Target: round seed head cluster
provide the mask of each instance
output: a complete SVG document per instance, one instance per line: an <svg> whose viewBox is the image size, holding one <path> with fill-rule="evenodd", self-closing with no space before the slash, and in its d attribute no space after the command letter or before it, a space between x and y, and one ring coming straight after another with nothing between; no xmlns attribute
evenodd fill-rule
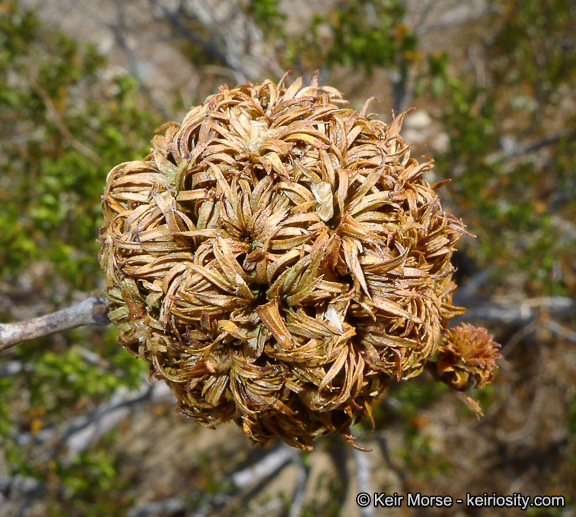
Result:
<svg viewBox="0 0 576 517"><path fill-rule="evenodd" d="M493 335L488 334L487 330L481 327L477 328L469 324L462 324L445 332L443 343L437 358L437 372L448 386L461 391L471 387L482 389L494 379L494 371L497 367L496 360L503 358L499 353L500 345L493 340Z"/></svg>
<svg viewBox="0 0 576 517"><path fill-rule="evenodd" d="M389 125L368 115L348 108L337 89L319 85L315 75L307 87L298 79L289 87L267 81L260 84L244 84L230 90L225 86L187 114L182 124L168 123L158 129L151 153L143 160L120 164L109 172L102 204L105 220L101 233L101 264L105 271L111 308L110 317L120 328L120 343L150 364L150 375L169 384L182 412L208 427L234 420L254 442L265 443L277 435L292 446L309 450L316 435L339 433L352 442L349 425L369 414L372 401L387 388L390 379L404 380L419 374L435 351L448 320L462 311L450 304L454 285L450 260L455 243L464 231L461 222L443 211L435 191L422 176L433 164L414 160L400 134L402 114Z"/></svg>

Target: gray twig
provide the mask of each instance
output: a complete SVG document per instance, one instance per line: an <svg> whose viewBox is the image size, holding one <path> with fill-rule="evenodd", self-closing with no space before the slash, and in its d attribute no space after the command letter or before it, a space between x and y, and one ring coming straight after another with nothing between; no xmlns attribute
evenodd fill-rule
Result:
<svg viewBox="0 0 576 517"><path fill-rule="evenodd" d="M151 515L170 515L185 510L185 504L181 498L172 497L158 501L156 501L130 509L127 513L128 517L147 517Z"/></svg>
<svg viewBox="0 0 576 517"><path fill-rule="evenodd" d="M477 293L490 281L491 276L491 272L489 269L485 269L473 274L468 281L460 286L456 291L453 298L454 305L460 305L464 304L468 301L475 298Z"/></svg>
<svg viewBox="0 0 576 517"><path fill-rule="evenodd" d="M149 97L157 111L166 119L170 119L170 116L164 105L156 99L152 91L146 84L143 78L138 65L138 61L135 54L126 37L126 21L125 4L121 2L116 3L117 11L117 21L114 23L105 24L112 33L116 42L124 52L128 60L130 72L136 79L141 90Z"/></svg>
<svg viewBox="0 0 576 517"><path fill-rule="evenodd" d="M18 475L11 477L4 477L0 478L0 493L7 493L13 491L26 493L34 491L41 484L40 481L34 478Z"/></svg>
<svg viewBox="0 0 576 517"><path fill-rule="evenodd" d="M26 510L34 499L40 495L44 488L44 483L34 478L17 475L13 477L6 477L0 478L0 508L11 499L16 499L15 495L23 497L23 502L18 513L15 515L20 516L25 514Z"/></svg>
<svg viewBox="0 0 576 517"><path fill-rule="evenodd" d="M267 478L279 470L287 463L293 460L298 451L283 444L267 455L259 462L243 470L235 472L231 477L231 480L237 488L244 488L256 484L262 480Z"/></svg>
<svg viewBox="0 0 576 517"><path fill-rule="evenodd" d="M156 0L149 0L149 1L153 8L160 10L165 19L169 21L179 31L182 36L201 48L210 57L228 66L236 72L243 73L235 68L232 63L230 63L226 55L212 44L204 40L186 27L177 13L173 12L161 3Z"/></svg>
<svg viewBox="0 0 576 517"><path fill-rule="evenodd" d="M488 14L498 12L499 8L492 5L484 8L474 10L469 4L472 2L460 2L452 9L448 10L446 14L441 17L437 22L429 25L422 23L416 28L415 32L417 36L421 36L431 32L459 27L466 24L481 18Z"/></svg>
<svg viewBox="0 0 576 517"><path fill-rule="evenodd" d="M519 343L530 334L536 330L540 323L536 320L534 320L528 324L524 326L518 331L514 333L514 334L502 348L502 354L504 357L508 356L515 347ZM499 366L502 366L508 363L503 363Z"/></svg>
<svg viewBox="0 0 576 517"><path fill-rule="evenodd" d="M552 320L550 320L545 323L549 330L563 338L573 343L576 343L576 332L570 330L564 327L560 324Z"/></svg>
<svg viewBox="0 0 576 517"><path fill-rule="evenodd" d="M137 391L118 390L109 401L101 405L91 414L75 419L60 439L61 446L66 446L69 458L85 450L100 439L105 433L112 429L129 416L132 407L144 401L161 402L173 400L169 387L163 382L151 386L147 380Z"/></svg>
<svg viewBox="0 0 576 517"><path fill-rule="evenodd" d="M576 312L576 299L560 296L553 297L544 297L529 299L523 302L519 306L513 307L508 307L492 303L488 303L476 306L470 306L464 316L458 318L458 321L465 320L481 320L495 323L510 324L525 324L531 322L542 311L548 312L551 316L558 317L564 316Z"/></svg>
<svg viewBox="0 0 576 517"><path fill-rule="evenodd" d="M42 100L45 106L48 116L58 128L61 133L71 145L73 147L79 152L97 163L101 161L101 159L99 155L89 147L76 139L66 125L64 119L54 104L48 92L37 83L33 77L30 77L29 82L32 89Z"/></svg>
<svg viewBox="0 0 576 517"><path fill-rule="evenodd" d="M92 296L85 300L68 308L35 319L7 324L0 324L0 353L22 343L81 326L103 326L110 323L107 315L108 309L108 303L106 299L96 296Z"/></svg>
<svg viewBox="0 0 576 517"><path fill-rule="evenodd" d="M372 494L371 472L368 455L364 452L353 448L352 451L356 466L356 476L358 493L365 493ZM361 517L374 517L374 507L370 506L360 508Z"/></svg>
<svg viewBox="0 0 576 517"><path fill-rule="evenodd" d="M301 453L299 453L294 455L294 463L297 469L296 478L296 487L293 495L292 502L289 513L289 517L299 517L302 513L306 489L309 477L309 468L303 463Z"/></svg>
<svg viewBox="0 0 576 517"><path fill-rule="evenodd" d="M147 402L158 404L174 401L173 397L168 386L162 382L152 385L146 379L138 389L132 390L122 387L117 390L108 401L102 404L89 414L72 419L66 426L65 430L61 433L54 427L43 429L35 435L20 432L15 438L16 444L23 445L31 443L39 445L57 438L60 447L67 449L68 459L75 455L80 453L98 441L104 434L118 425L124 418L128 417L132 408L140 403Z"/></svg>
<svg viewBox="0 0 576 517"><path fill-rule="evenodd" d="M507 159L511 159L525 156L538 151L548 146L559 144L561 140L565 139L569 141L576 139L576 129L570 129L568 130L564 130L551 134L531 142L523 144L519 143L507 146L505 149L489 154L486 158L486 162L490 164L495 162L503 158Z"/></svg>
<svg viewBox="0 0 576 517"><path fill-rule="evenodd" d="M33 365L29 363L24 363L20 361L8 361L0 364L0 378L11 377L17 375L23 371L33 371Z"/></svg>

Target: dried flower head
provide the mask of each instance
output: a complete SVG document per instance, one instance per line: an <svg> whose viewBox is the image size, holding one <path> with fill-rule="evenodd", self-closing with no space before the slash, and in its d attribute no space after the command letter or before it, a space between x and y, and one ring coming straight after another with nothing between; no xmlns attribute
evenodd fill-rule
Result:
<svg viewBox="0 0 576 517"><path fill-rule="evenodd" d="M493 340L493 335L488 334L487 330L481 327L477 328L469 324L463 324L445 332L444 340L437 358L437 371L446 384L457 390L463 390L470 387L482 388L494 379L494 371L497 367L496 360L503 358L498 352L501 346Z"/></svg>
<svg viewBox="0 0 576 517"><path fill-rule="evenodd" d="M407 379L420 373L437 348L443 330L451 317L464 311L451 305L453 268L450 263L454 245L464 231L461 222L443 211L434 189L421 176L432 167L432 162L417 163L399 134L404 113L389 125L366 115L367 103L360 113L348 107L337 89L318 85L317 74L305 88L299 78L289 87L267 81L260 84L243 84L231 90L225 86L187 114L182 124L168 123L158 129L151 154L143 160L120 164L109 172L102 204L105 220L101 233L101 264L106 273L111 319L120 327L120 343L150 364L151 376L169 383L183 413L210 427L233 419L255 442L264 443L276 435L295 447L310 449L317 434L341 433L350 441L349 426L370 412L371 401L386 389L390 379Z"/></svg>

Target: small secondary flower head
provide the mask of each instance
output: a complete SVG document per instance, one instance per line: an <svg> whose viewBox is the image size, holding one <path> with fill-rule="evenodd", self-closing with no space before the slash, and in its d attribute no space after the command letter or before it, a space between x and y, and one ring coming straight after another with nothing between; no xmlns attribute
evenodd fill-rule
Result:
<svg viewBox="0 0 576 517"><path fill-rule="evenodd" d="M493 340L493 335L488 334L487 330L481 327L477 328L469 324L462 324L445 332L441 350L437 358L437 371L446 384L457 390L463 390L470 387L483 388L494 379L494 371L497 367L496 360L503 358L499 353L500 345Z"/></svg>

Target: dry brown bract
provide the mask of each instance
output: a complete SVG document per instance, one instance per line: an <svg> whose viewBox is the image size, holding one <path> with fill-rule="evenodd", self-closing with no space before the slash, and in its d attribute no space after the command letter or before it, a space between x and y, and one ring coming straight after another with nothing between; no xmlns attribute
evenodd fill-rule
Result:
<svg viewBox="0 0 576 517"><path fill-rule="evenodd" d="M455 243L464 231L461 222L441 209L439 198L421 175L432 167L432 162L418 163L399 134L404 113L388 125L356 111L341 106L347 104L335 88L318 86L317 75L306 88L298 78L289 88L266 81L258 85L244 84L230 90L225 87L189 112L181 125L171 122L159 128L147 159L120 164L109 172L102 205L106 221L101 231L101 261L112 306L110 317L120 328L122 345L151 364L151 375L169 383L183 413L210 427L233 419L255 442L264 443L277 435L292 446L309 449L318 434L341 433L351 442L350 424L369 413L371 401L386 389L391 378L406 379L418 375L434 353L449 319L463 311L451 305L453 267L449 262Z"/></svg>

